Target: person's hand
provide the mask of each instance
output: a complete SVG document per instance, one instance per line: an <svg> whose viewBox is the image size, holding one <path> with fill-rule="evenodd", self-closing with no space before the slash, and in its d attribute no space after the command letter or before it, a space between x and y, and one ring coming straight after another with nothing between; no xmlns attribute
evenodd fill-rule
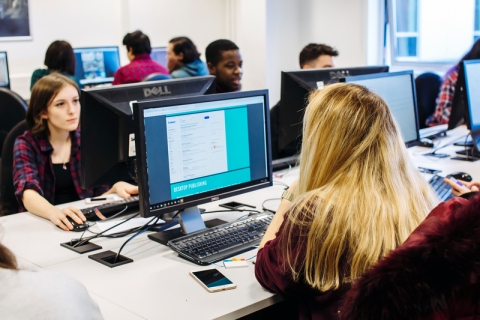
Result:
<svg viewBox="0 0 480 320"><path fill-rule="evenodd" d="M112 189L113 189L115 193L124 198L130 198L131 195L135 195L138 194L138 186L135 186L131 184L124 182L117 182Z"/></svg>
<svg viewBox="0 0 480 320"><path fill-rule="evenodd" d="M73 230L72 224L68 221L67 216L74 220L76 223L80 224L85 223L86 219L79 209L71 206L61 209L55 207L50 214L49 219L50 221L62 229L66 231Z"/></svg>
<svg viewBox="0 0 480 320"><path fill-rule="evenodd" d="M480 182L476 182L472 181L473 182L468 182L460 180L456 180L459 182L464 185L462 186L461 186L446 178L444 178L444 182L445 182L452 187L452 193L456 196L460 196L466 193L473 192L479 192Z"/></svg>

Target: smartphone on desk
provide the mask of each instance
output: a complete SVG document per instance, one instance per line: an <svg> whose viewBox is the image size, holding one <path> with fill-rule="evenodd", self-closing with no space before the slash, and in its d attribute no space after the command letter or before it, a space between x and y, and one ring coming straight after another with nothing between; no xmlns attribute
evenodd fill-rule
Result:
<svg viewBox="0 0 480 320"><path fill-rule="evenodd" d="M206 270L202 270L190 271L190 275L200 283L207 291L212 293L215 292L233 289L237 287L227 278L217 269L208 269Z"/></svg>

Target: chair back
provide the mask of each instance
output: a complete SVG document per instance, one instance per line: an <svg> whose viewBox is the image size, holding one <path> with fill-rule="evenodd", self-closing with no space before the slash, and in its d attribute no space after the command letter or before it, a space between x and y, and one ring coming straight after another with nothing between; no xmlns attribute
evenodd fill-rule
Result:
<svg viewBox="0 0 480 320"><path fill-rule="evenodd" d="M12 128L18 123L25 119L26 116L27 104L19 95L12 91L8 89L4 88L0 88L0 150L2 150L5 138Z"/></svg>
<svg viewBox="0 0 480 320"><path fill-rule="evenodd" d="M18 203L15 196L15 191L13 183L13 151L16 138L24 133L28 128L25 118L12 128L12 129L8 134L3 145L1 162L0 167L0 217L18 212Z"/></svg>
<svg viewBox="0 0 480 320"><path fill-rule="evenodd" d="M142 81L151 81L166 80L171 79L173 78L169 75L164 74L160 73L153 73L144 78Z"/></svg>
<svg viewBox="0 0 480 320"><path fill-rule="evenodd" d="M436 100L438 96L442 82L441 77L434 73L429 72L419 75L415 80L419 122L420 129L428 126L425 123L426 119L435 112L436 104Z"/></svg>

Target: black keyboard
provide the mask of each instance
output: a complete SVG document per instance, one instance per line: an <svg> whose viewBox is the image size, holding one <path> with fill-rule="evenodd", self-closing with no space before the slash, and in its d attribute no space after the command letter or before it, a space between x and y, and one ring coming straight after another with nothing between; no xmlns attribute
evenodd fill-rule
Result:
<svg viewBox="0 0 480 320"><path fill-rule="evenodd" d="M429 181L429 183L436 193L439 198L443 201L445 201L453 197L452 190L450 186L442 180L444 179L444 178L438 175L434 175Z"/></svg>
<svg viewBox="0 0 480 320"><path fill-rule="evenodd" d="M87 220L99 220L95 212L95 208L98 208L102 215L107 217L112 215L118 213L123 210L128 206L128 213L130 213L132 209L138 209L139 205L139 196L131 196L131 198L118 200L92 207L86 208L79 210L83 213Z"/></svg>
<svg viewBox="0 0 480 320"><path fill-rule="evenodd" d="M264 212L239 221L228 223L215 227L203 230L169 241L168 245L181 256L199 265L207 265L241 253L250 250L259 244L274 215L270 212Z"/></svg>

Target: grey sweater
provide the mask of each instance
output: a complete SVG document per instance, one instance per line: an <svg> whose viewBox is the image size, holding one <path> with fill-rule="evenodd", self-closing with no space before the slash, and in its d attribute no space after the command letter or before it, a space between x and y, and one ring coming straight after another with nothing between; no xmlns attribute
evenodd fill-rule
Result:
<svg viewBox="0 0 480 320"><path fill-rule="evenodd" d="M100 311L96 303L92 300L84 286L74 279L62 273L43 270L34 271L26 270L11 270L0 268L0 319L4 320L13 319L103 319Z"/></svg>

